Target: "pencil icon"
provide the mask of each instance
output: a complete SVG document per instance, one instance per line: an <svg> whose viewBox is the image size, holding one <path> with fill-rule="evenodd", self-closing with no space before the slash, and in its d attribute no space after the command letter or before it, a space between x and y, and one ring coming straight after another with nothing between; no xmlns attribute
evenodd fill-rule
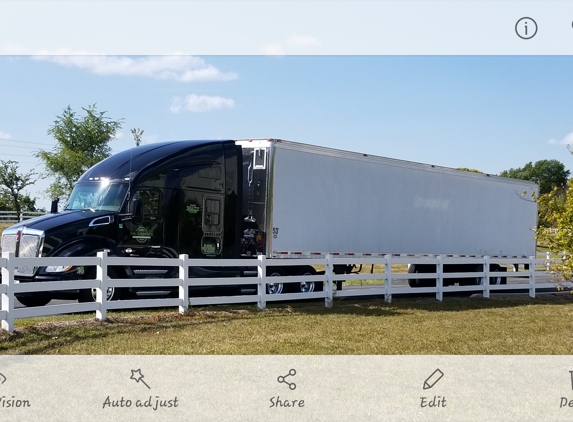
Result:
<svg viewBox="0 0 573 422"><path fill-rule="evenodd" d="M436 369L424 382L423 389L431 389L444 375L444 374L440 369Z"/></svg>

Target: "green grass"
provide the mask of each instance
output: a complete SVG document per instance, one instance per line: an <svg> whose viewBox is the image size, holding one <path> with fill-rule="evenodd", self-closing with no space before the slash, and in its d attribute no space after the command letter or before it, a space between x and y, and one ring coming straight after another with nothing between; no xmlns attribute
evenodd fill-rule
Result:
<svg viewBox="0 0 573 422"><path fill-rule="evenodd" d="M283 304L283 308L271 308L261 313L253 306L223 306L191 310L186 316L164 310L154 311L112 312L107 322L96 321L92 314L59 316L17 320L15 333L0 332L0 354L298 354L534 354L570 354L573 349L573 337L567 334L573 331L573 294L542 295L535 300L522 296L497 296L491 299L447 297L442 303L430 298L397 298L390 305L381 300L357 301L337 300L332 310L325 309L322 303ZM384 280L349 281L345 284L377 284ZM407 272L406 266L394 265L393 272ZM384 273L383 265L374 266L374 273ZM371 265L365 265L360 273L370 273ZM0 223L0 231L10 225Z"/></svg>
<svg viewBox="0 0 573 422"><path fill-rule="evenodd" d="M111 313L108 322L100 322L87 315L17 320L15 333L0 333L0 354L295 354L463 354L571 354L573 345L573 294L553 294L531 299L523 295L496 297L492 299L448 297L442 303L430 298L397 298L390 305L382 300L355 301L337 300L332 309L325 309L322 303L297 303L260 312L253 306L204 308L192 310L185 316L167 310Z"/></svg>

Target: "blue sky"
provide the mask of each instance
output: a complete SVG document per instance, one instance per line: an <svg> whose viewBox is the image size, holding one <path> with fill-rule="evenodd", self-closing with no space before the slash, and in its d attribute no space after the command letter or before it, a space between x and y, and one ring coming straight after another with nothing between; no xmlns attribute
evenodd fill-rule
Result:
<svg viewBox="0 0 573 422"><path fill-rule="evenodd" d="M118 138L110 143L114 153L135 145L129 130L135 126L144 130L144 144L167 140L210 139L277 138L450 167L469 167L493 174L542 159L557 159L571 169L573 160L566 147L567 142L573 143L573 57L563 56L161 56L60 56L0 56L0 135L1 159L21 161L21 170L42 170L41 164L32 154L37 149L51 150L55 142L46 132L56 117L69 105L76 111L93 103L113 119L125 119ZM44 207L50 202L41 193L50 182L44 179L27 190ZM298 42L312 43L312 38Z"/></svg>

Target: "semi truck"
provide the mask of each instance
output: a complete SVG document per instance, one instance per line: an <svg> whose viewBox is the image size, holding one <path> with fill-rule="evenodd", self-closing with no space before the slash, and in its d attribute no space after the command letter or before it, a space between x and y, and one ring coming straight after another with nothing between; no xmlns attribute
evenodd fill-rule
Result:
<svg viewBox="0 0 573 422"><path fill-rule="evenodd" d="M88 169L76 183L63 211L53 206L52 213L13 225L2 233L2 249L21 257L63 257L94 256L105 249L110 256L147 258L175 257L185 253L191 258L244 258L245 268L190 267L190 277L240 277L252 272L248 260L262 254L272 260L267 262L268 276L316 274L316 269L303 263L305 258L331 254L335 256L370 256L383 253L424 255L507 256L521 257L534 255L536 246L533 231L537 218L537 205L531 198L538 190L537 185L530 182L276 139L248 139L241 140L172 141L143 145L117 153ZM95 268L76 266L17 267L15 275L20 283L95 278ZM176 269L167 267L110 266L108 275L113 278L172 278ZM106 296L110 300L129 295L169 295L172 289L159 287L151 288L109 289ZM309 292L323 288L322 283L268 283L268 293L279 294L288 291ZM21 294L18 298L25 306L42 306L57 296L58 292ZM417 279L415 273L436 272L433 265L409 265L411 287L431 286L433 280ZM483 271L475 266L445 265L444 272ZM76 292L80 302L93 300L93 291L87 289ZM334 265L337 274L352 273L352 265ZM479 283L480 279L445 279L450 283ZM301 265L281 265L285 259L298 259ZM490 272L507 269L493 263ZM489 282L502 283L505 277L493 277Z"/></svg>

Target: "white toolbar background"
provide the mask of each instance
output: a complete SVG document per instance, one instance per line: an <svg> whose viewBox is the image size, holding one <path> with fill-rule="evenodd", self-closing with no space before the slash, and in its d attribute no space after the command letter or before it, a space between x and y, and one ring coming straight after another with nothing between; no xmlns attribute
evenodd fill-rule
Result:
<svg viewBox="0 0 573 422"><path fill-rule="evenodd" d="M573 1L454 1L409 0L391 1L363 0L250 0L198 0L194 1L178 0L82 0L78 1L26 0L0 0L0 54L145 54L244 55L276 54L281 55L487 55L557 55L573 53ZM523 17L533 18L539 27L536 36L525 41L517 36L515 25Z"/></svg>

